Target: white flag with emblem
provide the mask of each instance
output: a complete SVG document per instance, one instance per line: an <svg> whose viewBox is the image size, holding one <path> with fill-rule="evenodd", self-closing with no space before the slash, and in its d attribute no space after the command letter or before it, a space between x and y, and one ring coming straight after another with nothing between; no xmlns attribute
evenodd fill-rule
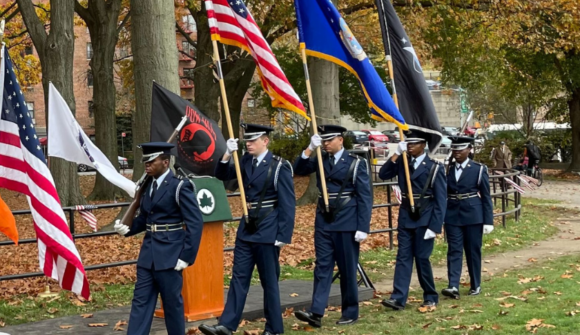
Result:
<svg viewBox="0 0 580 335"><path fill-rule="evenodd" d="M98 171L104 177L113 184L127 192L133 198L135 194L135 183L129 179L120 174L108 159L96 146L84 132L74 117L66 102L51 82L49 85L49 100L48 113L49 117L48 128L48 156L58 157L74 163L81 164L92 167Z"/></svg>

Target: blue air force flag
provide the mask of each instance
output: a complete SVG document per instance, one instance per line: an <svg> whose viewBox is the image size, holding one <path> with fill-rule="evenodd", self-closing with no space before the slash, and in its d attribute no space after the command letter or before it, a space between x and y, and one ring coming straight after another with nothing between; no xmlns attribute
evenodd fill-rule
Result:
<svg viewBox="0 0 580 335"><path fill-rule="evenodd" d="M394 123L404 130L408 129L404 119L398 110L385 86L366 54L346 23L330 0L295 0L295 4L301 48L305 48L308 55L330 61L345 68L355 75L358 79L372 114L373 119L380 121L386 121Z"/></svg>
<svg viewBox="0 0 580 335"><path fill-rule="evenodd" d="M49 83L49 99L48 114L49 118L48 137L48 155L61 158L68 161L93 167L104 177L113 184L127 192L133 198L135 194L135 183L129 179L120 174L104 154L98 149L84 132L74 117L67 104L53 84Z"/></svg>

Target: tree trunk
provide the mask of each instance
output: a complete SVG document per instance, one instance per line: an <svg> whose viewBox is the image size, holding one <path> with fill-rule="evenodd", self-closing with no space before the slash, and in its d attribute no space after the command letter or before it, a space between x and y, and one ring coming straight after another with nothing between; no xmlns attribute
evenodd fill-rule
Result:
<svg viewBox="0 0 580 335"><path fill-rule="evenodd" d="M315 110L317 124L340 124L339 88L339 71L338 66L333 63L318 58L310 57L308 60L312 88L313 102ZM299 205L303 205L317 202L319 191L316 185L316 181L315 174L311 174L309 184L307 189L297 203Z"/></svg>
<svg viewBox="0 0 580 335"><path fill-rule="evenodd" d="M115 167L118 165L118 154L116 120L116 90L114 80L114 63L115 49L118 39L118 26L121 1L117 0L113 1L108 4L100 0L90 0L88 10L93 20L85 20L90 34L94 55L90 62L93 79L93 96L96 145L102 151ZM121 190L106 179L101 174L97 173L93 191L89 198L95 200L114 200L116 195L122 195Z"/></svg>
<svg viewBox="0 0 580 335"><path fill-rule="evenodd" d="M571 97L568 103L570 116L570 120L572 131L572 161L567 171L580 172L580 87L578 87L571 93Z"/></svg>
<svg viewBox="0 0 580 335"><path fill-rule="evenodd" d="M132 22L132 47L134 62L135 94L136 108L133 118L134 151L137 158L140 151L135 146L150 140L152 86L153 80L171 91L179 95L180 91L178 71L178 55L176 43L174 4L172 0L131 0ZM143 173L145 167L141 164L134 164L133 180L138 180Z"/></svg>
<svg viewBox="0 0 580 335"><path fill-rule="evenodd" d="M219 123L221 114L218 103L218 99L220 95L220 90L219 85L214 78L213 66L209 65L213 63L213 49L205 6L202 3L201 15L196 15L197 19L196 24L197 30L196 64L194 77L195 97L195 105L208 117Z"/></svg>
<svg viewBox="0 0 580 335"><path fill-rule="evenodd" d="M18 0L18 4L27 28L31 36L34 45L38 53L42 68L42 77L45 105L48 106L48 93L49 85L51 81L67 103L74 116L76 108L73 91L74 28L74 1L66 0L50 0L51 14L50 30L47 32L40 21L30 0ZM80 189L76 163L72 163L53 157L49 160L51 171L62 206L67 206L86 203ZM47 123L47 128L51 126Z"/></svg>

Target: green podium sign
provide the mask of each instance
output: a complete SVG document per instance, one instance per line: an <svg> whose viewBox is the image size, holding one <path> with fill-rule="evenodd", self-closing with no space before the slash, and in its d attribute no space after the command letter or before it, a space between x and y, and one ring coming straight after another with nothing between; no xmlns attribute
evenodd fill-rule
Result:
<svg viewBox="0 0 580 335"><path fill-rule="evenodd" d="M211 177L203 177L199 178L194 178L190 179L195 185L197 200L205 222L228 221L232 219L231 211L223 183L221 180Z"/></svg>

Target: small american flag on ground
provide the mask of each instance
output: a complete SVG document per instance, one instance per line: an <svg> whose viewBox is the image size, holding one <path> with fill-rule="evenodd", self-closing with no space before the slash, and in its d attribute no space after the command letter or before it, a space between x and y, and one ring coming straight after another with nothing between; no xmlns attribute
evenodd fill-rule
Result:
<svg viewBox="0 0 580 335"><path fill-rule="evenodd" d="M525 190L515 182L509 178L508 177L504 177L504 180L514 188L518 193L523 194L525 193Z"/></svg>
<svg viewBox="0 0 580 335"><path fill-rule="evenodd" d="M76 211L78 211L81 216L93 230L95 233L97 230L97 221L96 217L92 212L92 210L96 209L97 207L93 205L77 205L76 207Z"/></svg>
<svg viewBox="0 0 580 335"><path fill-rule="evenodd" d="M3 98L0 110L0 186L26 195L32 214L39 252L39 264L45 275L58 280L60 287L80 295L86 299L90 296L89 285L82 262L71 235L52 176L49 170L22 92L13 70L12 62L9 57L5 47L2 47L0 66L0 85L3 89Z"/></svg>
<svg viewBox="0 0 580 335"><path fill-rule="evenodd" d="M402 196L400 188L398 185L392 185L392 189L396 198L400 205L402 202Z"/></svg>
<svg viewBox="0 0 580 335"><path fill-rule="evenodd" d="M537 187L529 182L522 176L517 176L519 179L524 185L525 186L531 190L535 190Z"/></svg>
<svg viewBox="0 0 580 335"><path fill-rule="evenodd" d="M520 176L529 182L537 186L539 185L539 180L532 177L525 175Z"/></svg>
<svg viewBox="0 0 580 335"><path fill-rule="evenodd" d="M212 39L225 44L239 47L251 54L256 63L263 88L272 100L272 106L292 111L310 120L300 99L287 79L276 58L258 26L242 0L205 0L205 2Z"/></svg>

